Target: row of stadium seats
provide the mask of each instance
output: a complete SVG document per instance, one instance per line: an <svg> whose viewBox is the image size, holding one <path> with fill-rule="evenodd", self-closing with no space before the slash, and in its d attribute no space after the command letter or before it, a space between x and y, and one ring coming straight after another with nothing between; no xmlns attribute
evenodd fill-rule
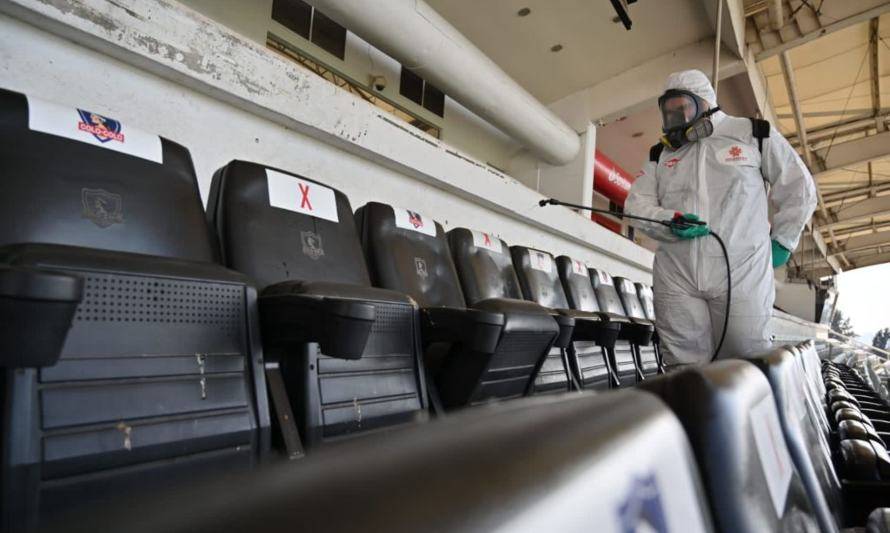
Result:
<svg viewBox="0 0 890 533"><path fill-rule="evenodd" d="M184 147L102 115L0 90L0 151L5 189L0 201L0 341L3 402L2 518L5 531L32 528L56 513L138 488L157 491L210 471L252 469L279 450L294 458L321 443L417 421L463 407L533 394L628 387L662 371L650 288L587 266L577 260L507 243L492 234L461 228L449 230L413 211L371 201L354 213L345 194L316 181L255 163L233 161L214 174L205 214L190 154Z"/></svg>
<svg viewBox="0 0 890 533"><path fill-rule="evenodd" d="M192 531L322 530L455 531L473 530L736 531L830 531L867 524L870 531L885 531L890 487L885 431L890 432L890 411L878 377L839 363L821 362L813 343L785 347L751 361L730 360L662 374L650 290L563 256L508 244L489 233L443 227L413 211L371 201L354 212L344 194L313 180L254 163L233 161L214 175L205 214L187 149L86 110L65 108L9 91L0 91L0 147L4 184L0 205L0 340L3 403L2 523L4 531L22 531L57 522L65 530ZM277 449L295 458L322 443L301 461L273 461ZM209 473L226 474L205 484L199 480Z"/></svg>
<svg viewBox="0 0 890 533"><path fill-rule="evenodd" d="M76 531L96 531L134 516L149 517L128 529L134 533L163 530L173 532L288 531L296 525L311 531L345 532L357 529L376 531L611 531L831 532L855 526L874 533L890 531L890 511L878 507L890 503L890 483L879 476L885 471L875 447L823 426L831 394L820 386L835 379L829 363L824 376L812 341L795 346L786 346L753 360L725 360L699 367L685 367L642 383L634 389L596 393L586 392L530 398L466 411L436 421L325 448L303 461L283 465L246 477L229 478L160 495L156 499L114 507L77 524ZM861 468L866 455L877 459L870 470ZM853 463L845 450L855 448Z"/></svg>

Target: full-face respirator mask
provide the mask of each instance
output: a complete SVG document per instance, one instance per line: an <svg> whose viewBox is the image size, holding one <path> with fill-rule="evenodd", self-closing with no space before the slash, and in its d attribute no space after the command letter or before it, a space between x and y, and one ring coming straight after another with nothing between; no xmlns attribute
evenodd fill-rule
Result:
<svg viewBox="0 0 890 533"><path fill-rule="evenodd" d="M658 100L659 108L662 114L663 128L662 143L670 149L675 150L687 144L711 136L714 128L710 116L719 110L719 107L710 108L707 102L697 95L688 91L677 89L669 89Z"/></svg>

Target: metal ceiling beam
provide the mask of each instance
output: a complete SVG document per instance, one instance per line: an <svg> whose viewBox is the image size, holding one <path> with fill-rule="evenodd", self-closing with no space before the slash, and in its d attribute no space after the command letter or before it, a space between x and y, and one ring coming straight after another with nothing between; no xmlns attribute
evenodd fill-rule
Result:
<svg viewBox="0 0 890 533"><path fill-rule="evenodd" d="M846 228L836 230L836 234L839 239L850 238L849 236L857 234L867 234L871 232L884 230L886 229L890 229L890 221L877 223L870 222L856 226L853 226Z"/></svg>
<svg viewBox="0 0 890 533"><path fill-rule="evenodd" d="M763 49L755 55L756 62L760 62L770 57L777 55L826 35L869 20L881 16L882 14L890 12L890 2L861 12L855 13L826 25L819 29L798 35L798 36L773 47ZM855 5L855 2L849 2L841 3L839 2L834 5Z"/></svg>
<svg viewBox="0 0 890 533"><path fill-rule="evenodd" d="M884 122L877 119L881 112L881 87L880 64L880 48L879 44L880 34L880 18L873 18L869 24L869 42L870 82L870 87L872 106L876 122L876 127L880 133L886 129Z"/></svg>
<svg viewBox="0 0 890 533"><path fill-rule="evenodd" d="M791 107L794 114L796 129L800 138L804 161L806 165L810 170L814 169L814 161L807 140L807 132L805 123L801 113L794 72L788 52L782 52L780 56L782 69ZM822 215L824 220L829 220L829 215L824 202L820 189L817 182L816 190L819 209ZM832 229L828 228L831 245L837 250L837 242ZM846 260L842 254L841 258L846 264Z"/></svg>
<svg viewBox="0 0 890 533"><path fill-rule="evenodd" d="M768 6L770 22L772 29L777 31L782 29L784 23L783 0L771 0Z"/></svg>
<svg viewBox="0 0 890 533"><path fill-rule="evenodd" d="M876 265L885 263L890 262L890 252L883 252L885 253L874 254L859 258L856 260L854 268L860 268L868 266Z"/></svg>
<svg viewBox="0 0 890 533"><path fill-rule="evenodd" d="M873 115L873 108L854 108L854 109L823 111L817 111L803 112L802 115L806 118L819 118L839 116L848 117L862 115ZM776 116L781 119L794 118L793 113L777 113Z"/></svg>
<svg viewBox="0 0 890 533"><path fill-rule="evenodd" d="M862 201L850 204L840 209L834 210L830 215L827 223L824 222L817 227L821 231L828 231L833 233L838 226L866 218L890 214L890 196L882 196L880 197L869 198Z"/></svg>
<svg viewBox="0 0 890 533"><path fill-rule="evenodd" d="M840 245L845 253L853 253L871 249L881 246L886 246L890 247L890 231L881 231L849 238ZM821 261L821 258L813 258L811 254L801 254L799 260L803 265L812 264Z"/></svg>
<svg viewBox="0 0 890 533"><path fill-rule="evenodd" d="M793 112L795 124L798 136L800 140L804 161L809 168L812 169L813 159L808 142L806 126L801 111L797 89L794 70L788 52L783 52L780 57L783 75L789 98L789 102Z"/></svg>
<svg viewBox="0 0 890 533"><path fill-rule="evenodd" d="M878 181L869 186L849 188L839 191L823 194L823 198L828 208L835 207L834 204L845 203L845 201L851 198L861 197L874 196L878 193L890 190L890 181Z"/></svg>
<svg viewBox="0 0 890 533"><path fill-rule="evenodd" d="M815 176L818 179L824 174L846 167L880 159L890 156L890 130L878 134L829 146L816 152L824 163L824 169Z"/></svg>
<svg viewBox="0 0 890 533"><path fill-rule="evenodd" d="M811 145L836 137L867 131L875 128L875 121L878 120L886 123L890 118L890 113L883 113L877 117L873 116L870 110L867 115L860 115L844 119L815 127L808 130L808 138ZM793 146L798 146L799 142L796 131L786 137Z"/></svg>

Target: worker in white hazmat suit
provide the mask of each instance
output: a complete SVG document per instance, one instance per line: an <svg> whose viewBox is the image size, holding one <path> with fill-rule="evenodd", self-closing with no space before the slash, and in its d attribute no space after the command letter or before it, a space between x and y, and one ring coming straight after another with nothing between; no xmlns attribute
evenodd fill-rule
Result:
<svg viewBox="0 0 890 533"><path fill-rule="evenodd" d="M768 325L775 296L773 269L786 263L797 245L802 230L816 207L816 194L812 176L788 141L765 121L728 116L717 107L715 91L705 74L695 69L671 74L659 103L663 121L664 138L653 148L624 205L627 214L658 219L706 221L707 226L638 224L645 233L660 241L654 263L654 290L658 328L668 365L708 362L723 331L727 294L726 267L718 240L707 236L709 228L722 237L728 250L732 281L730 317L720 357L752 356L771 349ZM772 228L768 219L768 205L773 209Z"/></svg>

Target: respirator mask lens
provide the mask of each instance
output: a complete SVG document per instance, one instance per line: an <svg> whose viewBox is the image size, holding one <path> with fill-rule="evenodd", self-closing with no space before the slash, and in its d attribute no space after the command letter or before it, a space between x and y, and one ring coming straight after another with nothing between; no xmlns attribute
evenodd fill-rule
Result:
<svg viewBox="0 0 890 533"><path fill-rule="evenodd" d="M693 95L677 91L667 91L659 100L659 106L662 114L663 130L668 131L676 128L689 127L704 111L704 109Z"/></svg>

